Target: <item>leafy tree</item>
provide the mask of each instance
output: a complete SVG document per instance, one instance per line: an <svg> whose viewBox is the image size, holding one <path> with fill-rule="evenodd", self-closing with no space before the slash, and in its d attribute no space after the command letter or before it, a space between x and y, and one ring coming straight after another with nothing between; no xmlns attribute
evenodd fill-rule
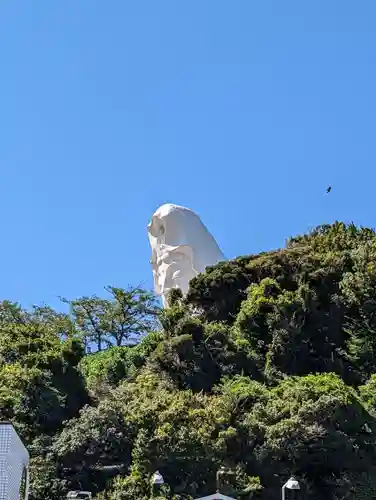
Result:
<svg viewBox="0 0 376 500"><path fill-rule="evenodd" d="M64 499L68 489L91 489L98 499L148 499L152 496L180 500L212 494L219 481L222 492L244 499L278 500L282 484L294 473L299 479L304 499L370 499L375 496L376 428L376 335L376 232L337 222L288 240L285 248L218 264L195 278L186 297L176 290L172 291L169 310L157 311L155 298L138 288L125 290L109 288L110 298L84 297L71 302L71 316L40 306L27 311L15 303L0 302L0 418L11 419L30 449L32 477L32 500ZM150 480L156 469L165 477L166 485L153 493ZM85 355L83 343L98 350Z"/></svg>
<svg viewBox="0 0 376 500"><path fill-rule="evenodd" d="M137 342L140 336L154 330L157 324L156 318L158 312L157 301L153 294L141 288L131 288L125 289L109 286L104 289L111 295L109 299L100 298L96 296L79 298L71 301L64 299L62 300L70 305L73 317L88 350L93 343L99 351L112 345L120 346Z"/></svg>
<svg viewBox="0 0 376 500"><path fill-rule="evenodd" d="M164 337L162 332L150 332L147 336L143 337L139 343L133 346L114 346L102 351L87 355L80 361L80 369L85 378L89 391L95 396L101 397L109 392L112 387L116 387L121 381L132 377L136 374L138 369L144 365L150 355L156 348Z"/></svg>
<svg viewBox="0 0 376 500"><path fill-rule="evenodd" d="M78 414L78 409L89 401L82 377L77 366L84 353L73 326L65 315L58 314L48 308L35 308L31 311L25 311L19 305L3 301L0 305L0 358L3 364L0 368L0 415L13 421L25 440L29 442L40 433L52 433L59 429L64 421Z"/></svg>

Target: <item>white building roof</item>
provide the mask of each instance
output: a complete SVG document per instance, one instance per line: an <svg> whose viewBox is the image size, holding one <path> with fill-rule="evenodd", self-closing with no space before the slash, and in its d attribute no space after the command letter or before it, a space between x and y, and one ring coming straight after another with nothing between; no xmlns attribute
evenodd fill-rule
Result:
<svg viewBox="0 0 376 500"><path fill-rule="evenodd" d="M227 496L220 493L216 493L211 495L195 499L196 500L235 500L234 498L230 497Z"/></svg>

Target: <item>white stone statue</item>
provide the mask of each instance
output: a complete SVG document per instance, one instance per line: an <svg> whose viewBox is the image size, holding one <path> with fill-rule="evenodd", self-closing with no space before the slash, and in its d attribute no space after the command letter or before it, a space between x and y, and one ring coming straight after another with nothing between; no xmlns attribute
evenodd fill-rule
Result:
<svg viewBox="0 0 376 500"><path fill-rule="evenodd" d="M155 292L162 297L163 307L167 306L167 297L171 289L180 288L184 295L188 292L190 280L209 266L214 265L225 258L213 237L197 215L190 209L171 204L164 204L154 214L148 228L149 239L152 251L151 261L154 280Z"/></svg>

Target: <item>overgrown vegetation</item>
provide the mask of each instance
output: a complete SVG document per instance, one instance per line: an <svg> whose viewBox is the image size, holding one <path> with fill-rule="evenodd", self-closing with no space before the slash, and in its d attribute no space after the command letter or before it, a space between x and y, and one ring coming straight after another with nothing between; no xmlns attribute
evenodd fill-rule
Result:
<svg viewBox="0 0 376 500"><path fill-rule="evenodd" d="M155 298L141 289L110 289L110 298L82 298L71 302L71 314L62 314L45 307L27 311L4 300L0 308L0 418L12 420L32 455L32 500L62 499L69 489L92 489L98 500L149 499L152 493L150 479L155 470L161 471L166 483L157 494L165 498L197 498L216 490L216 473L222 465L232 472L222 485L223 492L239 498L279 499L281 486L292 473L299 478L304 499L367 499L376 497L376 232L337 222L288 241L286 248L219 264L193 280L189 294L184 300L178 290L173 294L171 308L157 315Z"/></svg>

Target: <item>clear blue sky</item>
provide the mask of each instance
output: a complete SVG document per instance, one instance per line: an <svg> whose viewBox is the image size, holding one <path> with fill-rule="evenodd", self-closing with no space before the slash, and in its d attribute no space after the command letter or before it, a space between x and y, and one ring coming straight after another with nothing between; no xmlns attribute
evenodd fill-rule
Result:
<svg viewBox="0 0 376 500"><path fill-rule="evenodd" d="M337 219L374 227L375 221L373 195L375 191L376 47L376 2L372 0L260 1L94 0L3 0L0 5L1 95L0 206L2 217L0 297L21 301L25 306L42 301L56 306L58 294L72 298L101 292L105 284L121 286L143 282L151 287L150 252L145 228L154 210L165 201L187 206L198 212L228 257L281 247L287 237ZM330 196L324 195L328 184L334 185Z"/></svg>

